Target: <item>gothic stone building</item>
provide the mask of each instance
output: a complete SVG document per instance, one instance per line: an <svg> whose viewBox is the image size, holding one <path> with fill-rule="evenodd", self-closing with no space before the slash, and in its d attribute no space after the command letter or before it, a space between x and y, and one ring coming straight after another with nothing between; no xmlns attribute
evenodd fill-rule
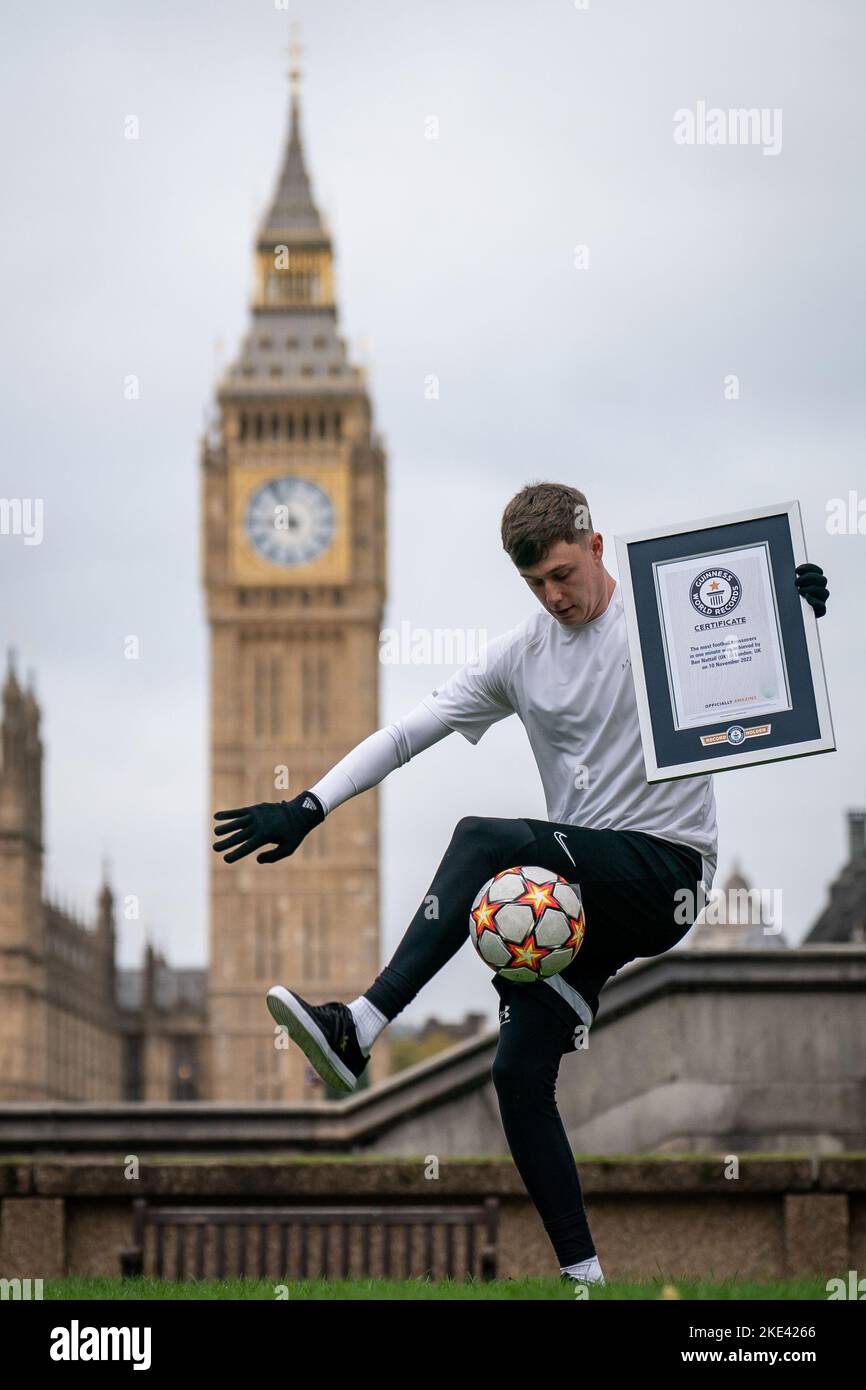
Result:
<svg viewBox="0 0 866 1390"><path fill-rule="evenodd" d="M105 882L99 892L94 923L85 924L43 896L42 750L39 709L32 688L21 689L11 658L3 689L3 711L0 729L0 1101L82 1101L195 1099L201 1092L206 1020L205 971L172 970L150 949L143 970L119 971L115 962L116 939L113 894Z"/></svg>

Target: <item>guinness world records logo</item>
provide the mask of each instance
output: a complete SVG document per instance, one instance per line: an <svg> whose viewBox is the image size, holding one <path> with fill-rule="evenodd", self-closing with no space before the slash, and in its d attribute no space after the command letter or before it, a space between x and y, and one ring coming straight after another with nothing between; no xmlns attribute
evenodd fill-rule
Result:
<svg viewBox="0 0 866 1390"><path fill-rule="evenodd" d="M712 568L704 571L695 578L690 589L690 600L696 611L704 616L723 616L731 612L739 603L741 596L741 585L737 576L732 572L724 568Z"/></svg>

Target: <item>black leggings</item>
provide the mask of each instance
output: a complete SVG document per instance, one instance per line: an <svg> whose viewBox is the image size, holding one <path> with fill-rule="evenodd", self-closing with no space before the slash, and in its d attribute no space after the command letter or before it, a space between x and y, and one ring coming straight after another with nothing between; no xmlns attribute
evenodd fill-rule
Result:
<svg viewBox="0 0 866 1390"><path fill-rule="evenodd" d="M702 862L695 850L635 831L592 830L540 820L468 817L459 822L429 889L394 954L365 995L388 1019L393 1019L468 940L469 909L481 884L501 870L516 864L537 865L555 871L579 888L585 912L585 935L576 958L554 983L516 984L493 975L493 983L500 997L500 1039L491 1072L507 1142L516 1166L563 1266L587 1259L595 1253L572 1151L556 1103L556 1084L561 1056L578 1047L577 1030L592 1025L603 985L623 965L638 956L653 956L670 948L690 929L673 894L685 888L696 895Z"/></svg>

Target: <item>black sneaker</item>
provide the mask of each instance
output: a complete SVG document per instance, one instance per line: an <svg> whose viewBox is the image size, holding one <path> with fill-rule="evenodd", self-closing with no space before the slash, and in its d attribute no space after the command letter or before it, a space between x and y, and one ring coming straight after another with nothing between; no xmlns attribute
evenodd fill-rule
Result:
<svg viewBox="0 0 866 1390"><path fill-rule="evenodd" d="M274 986L267 993L267 1007L277 1023L286 1027L290 1037L299 1045L321 1078L332 1088L348 1094L356 1089L358 1080L370 1059L361 1050L353 1017L345 1003L335 1001L319 1005L310 1004L298 995L280 986Z"/></svg>

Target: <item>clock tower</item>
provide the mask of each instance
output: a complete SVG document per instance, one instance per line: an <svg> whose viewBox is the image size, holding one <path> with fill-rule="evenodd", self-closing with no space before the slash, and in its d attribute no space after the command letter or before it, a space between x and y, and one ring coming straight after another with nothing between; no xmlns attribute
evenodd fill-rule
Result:
<svg viewBox="0 0 866 1390"><path fill-rule="evenodd" d="M361 369L350 364L338 327L331 237L314 203L301 142L297 69L291 69L289 133L273 199L258 229L250 329L218 388L216 420L202 442L203 575L210 632L210 750L212 810L291 798L312 785L352 747L378 727L379 641L385 595L385 454L372 429L372 412ZM336 809L288 860L260 866L254 854L232 865L211 853L209 1006L211 1037L209 1096L213 1101L270 1102L323 1098L322 1086L300 1051L274 1025L264 1004L267 987L280 982L314 1002L353 999L379 970L378 791L374 789Z"/></svg>

